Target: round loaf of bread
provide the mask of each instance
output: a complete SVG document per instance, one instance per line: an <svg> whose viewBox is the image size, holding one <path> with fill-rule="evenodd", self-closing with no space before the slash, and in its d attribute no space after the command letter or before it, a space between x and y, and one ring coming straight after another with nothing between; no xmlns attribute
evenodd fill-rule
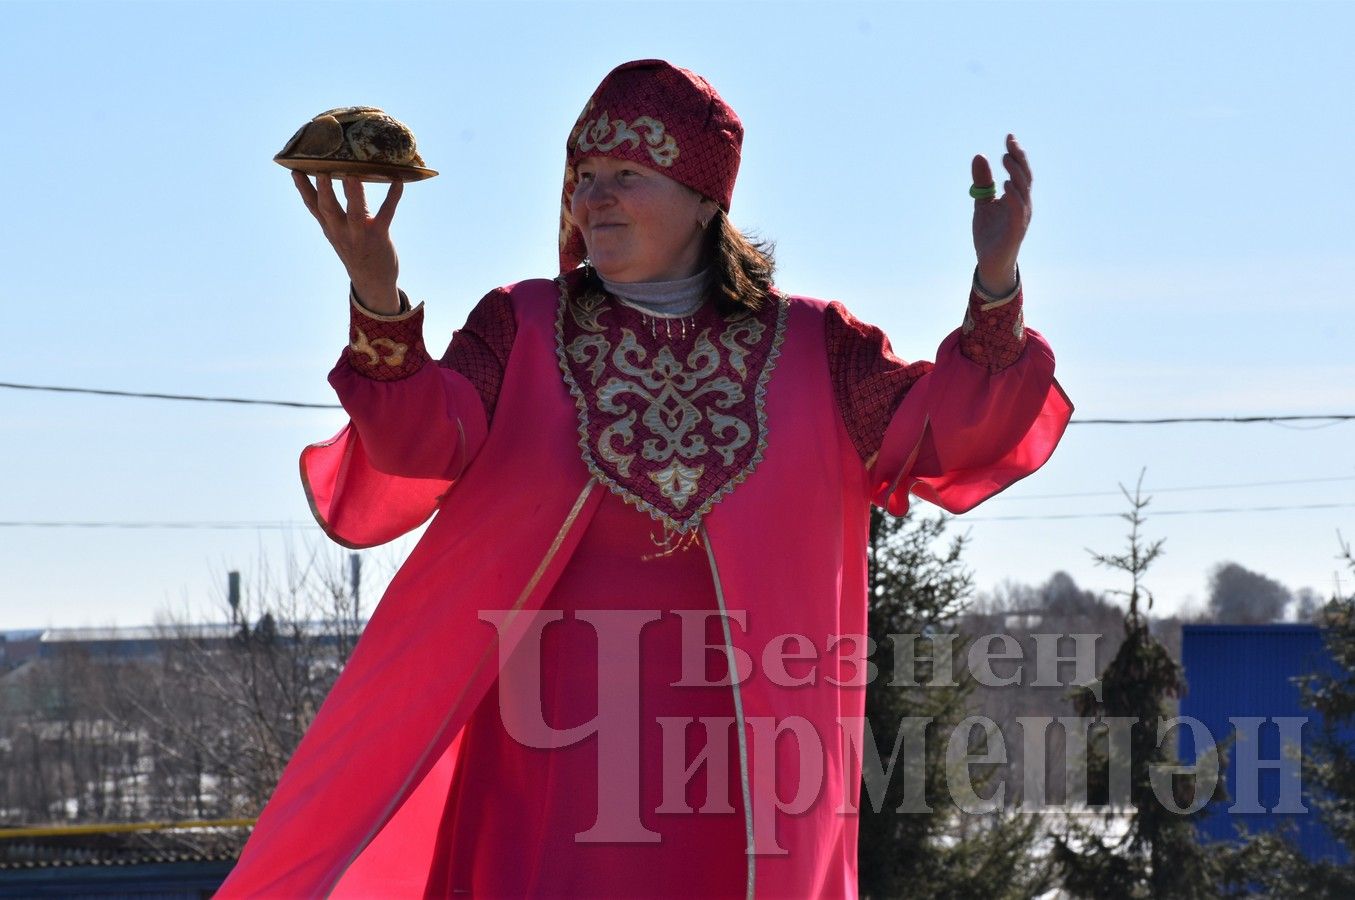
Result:
<svg viewBox="0 0 1355 900"><path fill-rule="evenodd" d="M286 167L312 174L353 175L372 181L417 180L437 175L435 171L425 168L412 132L408 127L379 108L368 106L352 106L327 110L317 115L298 130L274 159Z"/></svg>

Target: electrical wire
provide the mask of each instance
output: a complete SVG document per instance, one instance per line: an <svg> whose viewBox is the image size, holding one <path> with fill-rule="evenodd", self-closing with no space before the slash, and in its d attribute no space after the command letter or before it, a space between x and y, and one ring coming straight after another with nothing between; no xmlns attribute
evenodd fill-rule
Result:
<svg viewBox="0 0 1355 900"><path fill-rule="evenodd" d="M317 527L316 522L296 521L256 522L118 522L42 521L0 521L0 528L65 528L120 529L288 530ZM1295 504L1162 510L1148 510L1146 517L1272 512L1304 510L1355 508L1355 502L1336 502L1332 503ZM1086 513L1024 514L988 516L965 515L959 518L960 523L979 522L1068 520L1109 518L1123 518L1124 512L1094 512Z"/></svg>
<svg viewBox="0 0 1355 900"><path fill-rule="evenodd" d="M1202 416L1147 418L1071 418L1070 425L1154 425L1200 423L1227 423L1244 424L1298 422L1307 421L1331 423L1355 420L1355 414L1328 414L1320 415L1232 416ZM184 401L278 406L294 408L333 409L343 408L338 404L307 403L303 402L124 391L0 382L0 388L125 397Z"/></svg>
<svg viewBox="0 0 1355 900"><path fill-rule="evenodd" d="M284 401L203 396L137 392L24 384L0 382L0 388L126 397L184 401L278 406L294 408L337 409L342 407L338 404L326 404Z"/></svg>
<svg viewBox="0 0 1355 900"><path fill-rule="evenodd" d="M315 526L314 522L221 522L199 521L133 522L63 521L0 521L0 528L155 529L188 530L288 530ZM124 391L0 382L0 388L108 396L198 402L262 405L315 409L341 409L341 405L288 401ZM1169 417L1144 419L1116 418L1072 419L1070 424L1105 425L1154 425L1196 423L1236 423L1240 424L1321 421L1331 424L1355 419L1355 414L1326 415L1228 416ZM1152 511L1154 516L1169 516L1343 508L1355 507L1355 502L1168 510ZM1322 478L1169 487L1149 490L1148 494L1353 481L1355 476L1335 476ZM1025 515L965 516L966 522L997 521L1066 520L1122 517L1122 512ZM1000 500L1060 499L1120 495L1115 490L1071 493L996 497Z"/></svg>
<svg viewBox="0 0 1355 900"><path fill-rule="evenodd" d="M1147 510L1143 515L1148 519L1160 516L1180 516L1231 513L1266 512L1348 508L1355 508L1355 502L1329 503L1236 507L1223 507L1199 509ZM1123 518L1126 514L1122 512L1085 513L977 516L966 515L959 519L961 523L968 522L993 521L1067 520L1105 518Z"/></svg>
<svg viewBox="0 0 1355 900"><path fill-rule="evenodd" d="M1232 423L1241 424L1310 421L1337 422L1355 420L1355 414L1333 414L1327 415L1234 416L1209 416L1175 417L1140 419L1124 418L1072 419L1070 424L1099 425L1148 425L1198 423Z"/></svg>
<svg viewBox="0 0 1355 900"><path fill-rule="evenodd" d="M191 521L143 522L47 521L0 521L0 528L77 528L100 529L191 529L218 530L288 530L303 527L317 527L315 522L292 521L266 522L195 522Z"/></svg>
<svg viewBox="0 0 1355 900"><path fill-rule="evenodd" d="M1278 480L1236 483L1197 485L1155 488L1144 488L1143 493L1148 496L1164 493L1199 491L1308 484L1355 481L1355 475L1300 479ZM987 502L1018 500L1062 499L1112 496L1119 497L1124 495L1119 491L1091 491L1081 492L1046 494L1014 495L1006 493L990 498Z"/></svg>

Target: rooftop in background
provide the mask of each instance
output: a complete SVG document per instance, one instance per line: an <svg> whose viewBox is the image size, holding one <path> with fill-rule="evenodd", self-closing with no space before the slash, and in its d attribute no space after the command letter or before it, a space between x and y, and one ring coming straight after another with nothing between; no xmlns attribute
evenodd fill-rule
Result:
<svg viewBox="0 0 1355 900"><path fill-rule="evenodd" d="M199 639L228 638L236 632L238 626L227 623L151 626L56 628L17 633L36 636L38 641L45 644L66 643L91 643L117 641L146 641L194 638ZM8 638L9 632L1 636Z"/></svg>
<svg viewBox="0 0 1355 900"><path fill-rule="evenodd" d="M188 831L86 832L52 836L8 838L0 828L0 898L63 895L174 898L201 898L218 888L229 872L249 831L242 828L213 828Z"/></svg>
<svg viewBox="0 0 1355 900"><path fill-rule="evenodd" d="M1325 646L1321 628L1311 624L1280 623L1264 625L1188 624L1182 627L1182 661L1189 690L1180 703L1181 715L1201 722L1217 745L1252 719L1261 723L1254 733L1247 729L1227 751L1230 757L1224 774L1229 800L1212 801L1198 828L1213 840L1238 840L1236 827L1243 824L1254 833L1278 828L1287 820L1296 826L1295 838L1309 858L1344 861L1346 853L1313 809L1309 785L1304 785L1297 764L1302 747L1290 747L1282 728L1285 721L1301 725L1295 730L1302 746L1314 740L1322 726L1322 715L1305 705L1296 678L1319 671L1334 672L1336 667ZM1276 810L1283 793L1282 778L1297 778L1305 813L1287 815ZM1249 768L1250 788L1264 812L1231 812L1233 806L1242 806L1238 786L1239 768ZM1179 731L1180 758L1194 760L1198 749L1192 728ZM1289 760L1282 773L1265 764L1279 759ZM1244 761L1244 754L1261 762L1258 767ZM1355 734L1346 733L1347 742L1355 742Z"/></svg>
<svg viewBox="0 0 1355 900"><path fill-rule="evenodd" d="M64 650L82 650L95 657L108 658L127 658L156 656L168 645L183 641L195 641L219 644L232 640L239 632L239 625L228 623L201 624L33 629L0 632L0 670L16 667L32 659L49 658ZM351 630L351 626L341 627L332 622L305 622L301 626L303 636L314 639L334 637ZM285 640L291 632L289 628L282 628L278 635Z"/></svg>

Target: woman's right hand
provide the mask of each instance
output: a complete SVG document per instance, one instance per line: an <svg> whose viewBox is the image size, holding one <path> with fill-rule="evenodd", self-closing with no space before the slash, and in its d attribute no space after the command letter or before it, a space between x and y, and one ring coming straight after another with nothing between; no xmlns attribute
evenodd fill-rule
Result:
<svg viewBox="0 0 1355 900"><path fill-rule="evenodd" d="M307 208L320 224L324 233L346 268L354 288L365 307L378 314L393 315L400 312L400 299L397 287L398 259L389 231L396 207L403 192L403 182L392 181L386 197L375 216L369 215L362 181L352 176L343 177L343 185L347 209L340 205L335 194L330 176L318 176L314 187L304 173L293 171L293 180Z"/></svg>

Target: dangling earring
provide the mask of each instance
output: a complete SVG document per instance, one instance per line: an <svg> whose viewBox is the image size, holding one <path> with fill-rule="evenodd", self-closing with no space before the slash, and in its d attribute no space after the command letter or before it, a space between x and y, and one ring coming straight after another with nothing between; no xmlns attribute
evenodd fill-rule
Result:
<svg viewBox="0 0 1355 900"><path fill-rule="evenodd" d="M580 287L578 299L581 301L600 302L605 298L605 289L597 272L593 266L590 258L585 257L583 264L584 275Z"/></svg>

